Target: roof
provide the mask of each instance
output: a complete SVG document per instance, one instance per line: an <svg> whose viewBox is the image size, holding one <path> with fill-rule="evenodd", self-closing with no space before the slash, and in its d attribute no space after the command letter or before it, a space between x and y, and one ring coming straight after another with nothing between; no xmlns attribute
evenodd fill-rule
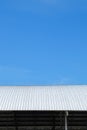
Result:
<svg viewBox="0 0 87 130"><path fill-rule="evenodd" d="M80 85L76 86L75 85L73 86L30 86L7 86L5 87L1 86L0 89L0 110L84 110L82 111L87 110L87 88L86 84L85 86Z"/></svg>

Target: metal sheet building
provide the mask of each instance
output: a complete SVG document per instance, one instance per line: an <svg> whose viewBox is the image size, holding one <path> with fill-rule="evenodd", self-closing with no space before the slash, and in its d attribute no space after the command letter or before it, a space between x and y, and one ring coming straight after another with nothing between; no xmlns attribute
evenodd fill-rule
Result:
<svg viewBox="0 0 87 130"><path fill-rule="evenodd" d="M62 129L60 130L67 129L83 129L81 130L87 129L87 86L85 85L74 85L70 86L23 86L1 86L0 89L0 129L13 129L27 130L34 129L40 129L57 130Z"/></svg>

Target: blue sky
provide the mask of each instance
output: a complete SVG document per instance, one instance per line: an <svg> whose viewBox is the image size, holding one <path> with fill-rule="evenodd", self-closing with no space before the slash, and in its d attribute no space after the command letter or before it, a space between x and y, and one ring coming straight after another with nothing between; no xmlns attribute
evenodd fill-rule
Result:
<svg viewBox="0 0 87 130"><path fill-rule="evenodd" d="M0 85L52 85L73 84L87 84L87 0L0 0Z"/></svg>

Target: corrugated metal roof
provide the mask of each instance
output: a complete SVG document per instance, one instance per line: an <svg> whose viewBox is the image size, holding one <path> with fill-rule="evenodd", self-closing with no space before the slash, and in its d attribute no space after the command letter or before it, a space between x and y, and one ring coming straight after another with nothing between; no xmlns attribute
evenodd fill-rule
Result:
<svg viewBox="0 0 87 130"><path fill-rule="evenodd" d="M1 85L0 90L0 110L87 110L87 86L82 86L78 85L80 86L41 86L37 87L31 86L32 87L24 86L18 86L2 87Z"/></svg>

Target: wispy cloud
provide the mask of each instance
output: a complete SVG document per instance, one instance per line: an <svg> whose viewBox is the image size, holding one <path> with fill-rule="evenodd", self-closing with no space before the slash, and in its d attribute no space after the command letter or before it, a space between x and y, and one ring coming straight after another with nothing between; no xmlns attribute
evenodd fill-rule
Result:
<svg viewBox="0 0 87 130"><path fill-rule="evenodd" d="M54 85L64 85L73 84L73 81L69 78L61 77L63 78L60 78L53 83L51 84Z"/></svg>
<svg viewBox="0 0 87 130"><path fill-rule="evenodd" d="M0 66L0 85L27 85L30 83L28 82L32 83L29 81L32 81L32 77L33 73L32 75L32 70L27 70L29 69L15 67L5 66L1 65L3 66Z"/></svg>
<svg viewBox="0 0 87 130"><path fill-rule="evenodd" d="M52 13L53 8L55 10L56 8L56 11L65 11L63 12L73 10L79 10L79 9L83 10L87 10L87 0L17 0L13 1L9 0L8 1L7 3L6 0L2 0L4 1L3 4L1 8L6 8L19 11L30 11L35 13L37 12L41 13L44 12L48 13L47 12L51 13L50 12Z"/></svg>
<svg viewBox="0 0 87 130"><path fill-rule="evenodd" d="M39 0L37 1L40 2L50 5L52 5L57 4L57 0ZM61 0L58 0L59 1Z"/></svg>
<svg viewBox="0 0 87 130"><path fill-rule="evenodd" d="M70 80L69 78L62 78L61 80L60 78L59 84L69 84Z"/></svg>
<svg viewBox="0 0 87 130"><path fill-rule="evenodd" d="M28 5L31 5L33 9L34 6L34 9L40 9L41 12L41 8L42 9L46 10L47 9L43 7L48 7L46 6L51 7L56 7L57 10L64 10L64 11L68 9L74 9L72 10L77 9L81 9L82 8L83 9L87 7L87 0L31 0L31 2L28 2L28 0L20 0L22 1L18 0L16 0L20 2L20 6L24 5L24 6L28 7L26 6L31 7Z"/></svg>
<svg viewBox="0 0 87 130"><path fill-rule="evenodd" d="M9 72L22 73L31 73L33 71L31 70L26 69L22 68L19 68L7 66L2 66L4 65L0 66L0 72L7 72L11 73Z"/></svg>
<svg viewBox="0 0 87 130"><path fill-rule="evenodd" d="M43 76L42 77L41 72L40 70L36 71L32 71L30 68L30 70L28 69L15 67L5 66L1 65L3 66L0 66L0 85L4 84L6 85L10 85L8 84L13 85L42 85L40 84L45 85L62 85L73 84L73 81L69 78L62 76L58 76L58 79L56 80L51 78L51 81L49 78L49 80Z"/></svg>

